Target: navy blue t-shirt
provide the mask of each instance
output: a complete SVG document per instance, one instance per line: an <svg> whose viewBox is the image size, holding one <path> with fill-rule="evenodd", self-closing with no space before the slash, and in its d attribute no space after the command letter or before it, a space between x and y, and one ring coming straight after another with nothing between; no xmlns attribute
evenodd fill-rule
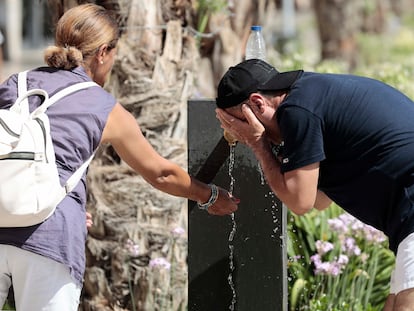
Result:
<svg viewBox="0 0 414 311"><path fill-rule="evenodd" d="M281 169L283 173L320 161L319 189L323 191L335 202L351 214L368 224L384 232L389 238L391 249L395 252L401 240L414 230L414 103L409 98L390 86L372 79L352 75L324 74L305 72L292 89L277 111L277 119L284 142Z"/></svg>

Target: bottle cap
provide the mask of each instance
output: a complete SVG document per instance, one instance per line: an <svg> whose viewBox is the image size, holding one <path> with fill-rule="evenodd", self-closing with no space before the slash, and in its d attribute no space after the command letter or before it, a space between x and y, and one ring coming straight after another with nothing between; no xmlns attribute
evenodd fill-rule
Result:
<svg viewBox="0 0 414 311"><path fill-rule="evenodd" d="M251 30L254 31L260 31L262 28L262 26L258 25L253 25L252 27L251 25Z"/></svg>

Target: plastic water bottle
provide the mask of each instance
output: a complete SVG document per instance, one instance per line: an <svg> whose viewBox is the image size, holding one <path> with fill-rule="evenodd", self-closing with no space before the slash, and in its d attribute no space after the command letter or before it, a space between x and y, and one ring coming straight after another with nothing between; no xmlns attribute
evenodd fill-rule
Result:
<svg viewBox="0 0 414 311"><path fill-rule="evenodd" d="M253 25L252 27L251 25L251 31L249 37L247 41L245 55L245 59L260 59L265 60L266 58L266 51L265 42L262 33L262 27L257 25Z"/></svg>

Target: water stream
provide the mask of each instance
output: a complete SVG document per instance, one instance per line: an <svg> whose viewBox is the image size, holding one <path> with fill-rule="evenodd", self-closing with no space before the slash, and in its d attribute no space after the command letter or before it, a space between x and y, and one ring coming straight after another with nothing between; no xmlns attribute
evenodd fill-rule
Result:
<svg viewBox="0 0 414 311"><path fill-rule="evenodd" d="M234 213L231 214L232 225L232 229L229 235L228 242L229 240L229 248L230 252L229 257L229 266L230 272L228 276L228 281L230 288L232 292L232 298L231 303L228 310L234 311L237 300L237 295L233 279L234 264L233 260L234 254L234 248L233 241L237 228L235 217ZM235 180L233 176L233 171L235 159L235 148L236 144L230 144L230 153L229 158L228 173L230 180L229 193L232 194L233 192Z"/></svg>
<svg viewBox="0 0 414 311"><path fill-rule="evenodd" d="M228 276L228 283L232 292L232 299L228 310L234 311L237 301L237 295L233 278L233 273L235 269L234 262L234 247L233 240L237 230L237 226L234 213L231 214L232 228L228 238L230 254L229 255L229 266L230 272ZM278 218L279 208L275 194L271 190L265 197L270 199L271 203L270 212L272 218L273 226L272 232L270 234L272 239L280 238L282 241L283 247L286 247L282 227L283 229L284 224L280 222ZM235 159L235 151L236 143L233 144L229 144L230 148L228 171L228 173L230 180L229 193L232 194L234 189L235 179L233 175L233 171ZM258 163L258 169L260 176L260 182L262 186L267 184L260 163ZM273 152L277 157L283 143L274 148ZM268 207L264 211L269 212ZM285 212L283 217L286 217ZM282 212L284 210L282 206Z"/></svg>

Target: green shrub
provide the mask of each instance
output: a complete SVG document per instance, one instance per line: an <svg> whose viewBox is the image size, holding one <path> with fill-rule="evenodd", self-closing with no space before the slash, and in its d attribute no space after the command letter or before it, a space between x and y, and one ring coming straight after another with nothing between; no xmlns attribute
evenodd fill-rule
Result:
<svg viewBox="0 0 414 311"><path fill-rule="evenodd" d="M289 213L288 224L288 239L287 248L288 258L289 310L351 310L356 311L381 310L388 294L390 275L394 265L394 255L387 247L388 242L385 236L379 231L364 224L345 212L339 206L333 205L328 209L322 212L314 211L302 216L297 216Z"/></svg>

